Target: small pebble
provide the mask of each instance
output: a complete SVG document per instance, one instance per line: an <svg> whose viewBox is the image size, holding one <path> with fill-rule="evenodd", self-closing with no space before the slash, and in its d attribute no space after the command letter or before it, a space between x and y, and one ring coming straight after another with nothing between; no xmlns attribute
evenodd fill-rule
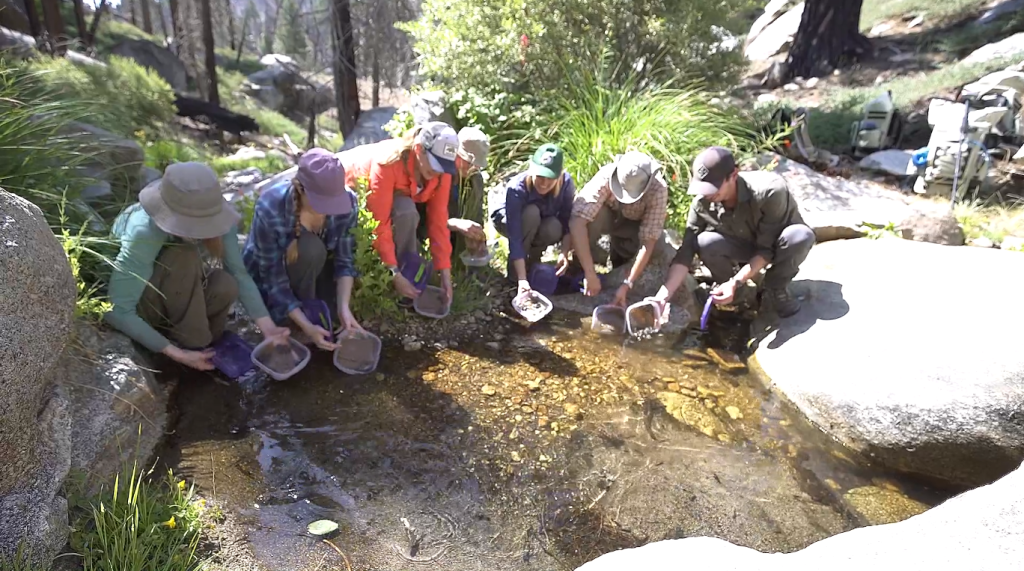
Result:
<svg viewBox="0 0 1024 571"><path fill-rule="evenodd" d="M729 415L731 419L735 420L743 418L743 416L739 408L735 406L728 406L724 408Z"/></svg>
<svg viewBox="0 0 1024 571"><path fill-rule="evenodd" d="M484 395L488 396L492 396L496 394L496 389L492 386L488 385L484 385L481 389L481 391Z"/></svg>
<svg viewBox="0 0 1024 571"><path fill-rule="evenodd" d="M404 344L405 351L412 352L419 351L422 347L422 342L416 341L411 341Z"/></svg>
<svg viewBox="0 0 1024 571"><path fill-rule="evenodd" d="M486 344L487 348L494 351L500 351L501 347L501 345L497 342L490 342Z"/></svg>

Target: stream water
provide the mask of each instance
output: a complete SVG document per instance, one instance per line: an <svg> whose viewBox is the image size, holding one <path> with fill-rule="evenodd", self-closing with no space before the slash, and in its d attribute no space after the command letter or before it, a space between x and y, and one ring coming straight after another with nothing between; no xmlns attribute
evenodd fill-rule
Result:
<svg viewBox="0 0 1024 571"><path fill-rule="evenodd" d="M633 345L587 332L580 317L557 312L534 327L495 320L494 334L450 348L429 347L409 353L400 345L386 344L376 374L348 376L334 368L328 354L318 354L302 373L281 383L260 376L241 384L216 383L206 376L182 379L178 395L179 422L163 459L234 515L260 564L276 571L318 569L332 551L305 533L308 522L329 518L342 526L333 542L347 553L355 569L524 570L571 569L606 552L668 538L711 535L764 551L791 551L856 526L904 519L944 499L942 495L885 473L825 437L747 372L727 373L696 352L697 339L658 336ZM705 342L741 352L742 342L719 334ZM715 322L711 331L736 331L737 324Z"/></svg>

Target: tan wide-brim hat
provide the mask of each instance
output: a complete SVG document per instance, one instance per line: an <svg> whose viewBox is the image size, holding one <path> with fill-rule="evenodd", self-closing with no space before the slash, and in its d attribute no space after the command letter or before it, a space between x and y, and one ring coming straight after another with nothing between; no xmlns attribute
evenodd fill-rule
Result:
<svg viewBox="0 0 1024 571"><path fill-rule="evenodd" d="M169 164L162 178L150 184L140 192L139 199L143 208L158 227L169 234L178 237L201 240L223 236L240 221L241 217L221 196L219 181L215 172L206 164L195 162Z"/></svg>
<svg viewBox="0 0 1024 571"><path fill-rule="evenodd" d="M623 204L631 204L639 201L654 184L656 175L661 171L661 165L651 157L641 152L631 151L616 157L615 167L610 180L610 189L617 201Z"/></svg>

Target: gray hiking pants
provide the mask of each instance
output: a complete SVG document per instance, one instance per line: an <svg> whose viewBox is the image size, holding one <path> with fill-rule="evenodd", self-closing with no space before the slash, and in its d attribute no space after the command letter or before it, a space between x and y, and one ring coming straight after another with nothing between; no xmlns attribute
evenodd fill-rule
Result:
<svg viewBox="0 0 1024 571"><path fill-rule="evenodd" d="M786 287L795 277L815 242L815 237L812 229L802 224L794 224L785 228L775 243L773 260L765 275L764 286L769 289L780 289ZM723 283L735 275L735 265L747 263L757 252L756 244L741 241L712 231L707 231L698 234L698 257L711 273L716 283Z"/></svg>

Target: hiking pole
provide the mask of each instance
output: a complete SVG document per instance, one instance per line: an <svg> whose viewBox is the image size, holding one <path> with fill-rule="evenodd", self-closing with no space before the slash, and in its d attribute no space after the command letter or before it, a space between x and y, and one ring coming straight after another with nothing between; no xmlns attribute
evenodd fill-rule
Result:
<svg viewBox="0 0 1024 571"><path fill-rule="evenodd" d="M959 180L961 173L961 167L964 141L967 136L969 124L970 101L965 99L965 110L962 122L959 136L957 152L955 160L953 183L951 198L951 209L955 208L955 204L957 200Z"/></svg>

